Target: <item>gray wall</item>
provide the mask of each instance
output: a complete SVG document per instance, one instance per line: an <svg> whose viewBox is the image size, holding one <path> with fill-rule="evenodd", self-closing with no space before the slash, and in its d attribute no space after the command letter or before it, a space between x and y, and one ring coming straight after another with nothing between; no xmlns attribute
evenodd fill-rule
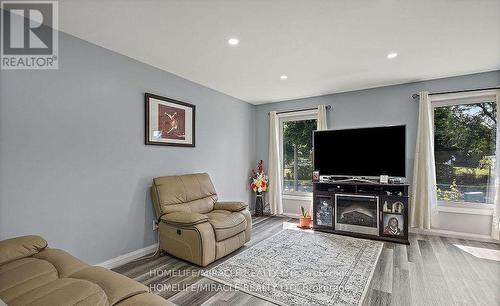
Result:
<svg viewBox="0 0 500 306"><path fill-rule="evenodd" d="M65 34L60 34L60 69L55 71L0 71L0 239L27 234L38 234L44 236L52 247L62 248L91 263L97 263L155 243L157 238L152 229L153 211L148 190L153 176L202 172L209 172L221 199L249 201L248 174L254 160L254 106L160 70ZM144 145L144 92L149 92L196 104L196 148L181 148Z"/></svg>
<svg viewBox="0 0 500 306"><path fill-rule="evenodd" d="M416 137L418 110L418 102L411 98L412 94L425 90L433 92L500 86L500 70L498 71L448 78L383 87L294 100L258 105L255 114L256 122L255 127L257 136L256 141L256 158L268 160L268 137L269 121L268 112L315 107L321 104L330 105L334 108L329 111L327 120L329 129L335 129L403 124L407 125L407 177L411 179L413 171L413 163Z"/></svg>

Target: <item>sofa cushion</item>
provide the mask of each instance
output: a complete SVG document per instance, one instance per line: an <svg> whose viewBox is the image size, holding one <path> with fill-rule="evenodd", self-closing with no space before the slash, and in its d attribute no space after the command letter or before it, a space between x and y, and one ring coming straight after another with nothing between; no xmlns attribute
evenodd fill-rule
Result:
<svg viewBox="0 0 500 306"><path fill-rule="evenodd" d="M72 305L91 305L102 306L109 305L104 291L99 286L88 281L69 278L60 278L32 290L22 295L15 299L8 302L8 306L19 306L23 305L38 306L45 306L49 305L53 306Z"/></svg>
<svg viewBox="0 0 500 306"><path fill-rule="evenodd" d="M112 305L122 300L137 294L148 292L148 288L140 283L122 275L102 267L89 266L69 276L73 278L86 280L97 284L103 289L107 296L109 304Z"/></svg>
<svg viewBox="0 0 500 306"><path fill-rule="evenodd" d="M182 226L190 226L208 221L208 217L206 215L197 213L175 212L174 212L167 214L163 215L160 219L165 222L173 225Z"/></svg>
<svg viewBox="0 0 500 306"><path fill-rule="evenodd" d="M10 301L38 287L46 284L57 279L58 277L58 273L54 266L47 261L29 257L27 258L23 258L0 266L0 298L10 305Z"/></svg>
<svg viewBox="0 0 500 306"><path fill-rule="evenodd" d="M175 304L164 299L157 295L150 293L142 293L129 298L118 303L117 306L171 306L175 306Z"/></svg>
<svg viewBox="0 0 500 306"><path fill-rule="evenodd" d="M246 229L247 223L245 217L241 214L237 212L232 212L224 210L215 210L207 214L209 223L211 224L214 230L215 234L216 241L221 241L236 235L240 233Z"/></svg>
<svg viewBox="0 0 500 306"><path fill-rule="evenodd" d="M59 249L46 249L36 254L32 257L48 261L55 267L58 272L59 277L67 277L72 274L89 266L89 265L83 262L75 257L64 251Z"/></svg>
<svg viewBox="0 0 500 306"><path fill-rule="evenodd" d="M37 253L41 250L47 247L47 241L42 238L42 237L34 235L24 236L5 240L0 242L0 265L4 264L11 261L31 256Z"/></svg>

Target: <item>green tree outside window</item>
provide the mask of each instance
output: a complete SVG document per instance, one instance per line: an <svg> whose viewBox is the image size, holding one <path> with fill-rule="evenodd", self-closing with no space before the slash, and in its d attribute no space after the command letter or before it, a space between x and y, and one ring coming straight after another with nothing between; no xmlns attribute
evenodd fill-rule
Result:
<svg viewBox="0 0 500 306"><path fill-rule="evenodd" d="M287 121L283 123L283 170L284 184L283 188L285 192L312 192L312 188L311 175L313 170L312 159L312 142L313 132L317 127L317 123L314 118L309 120Z"/></svg>
<svg viewBox="0 0 500 306"><path fill-rule="evenodd" d="M468 104L438 107L434 108L434 121L435 127L434 134L437 192L438 200L460 202L493 203L494 182L493 171L496 158L495 154L496 148L496 118L497 106L495 102L485 102L487 103Z"/></svg>

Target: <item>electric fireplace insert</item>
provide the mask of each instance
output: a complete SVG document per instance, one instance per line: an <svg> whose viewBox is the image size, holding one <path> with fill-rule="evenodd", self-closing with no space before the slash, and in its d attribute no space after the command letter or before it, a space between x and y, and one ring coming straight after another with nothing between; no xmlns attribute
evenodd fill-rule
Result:
<svg viewBox="0 0 500 306"><path fill-rule="evenodd" d="M379 198L376 196L343 194L335 194L335 229L345 231L361 233L365 234L378 235L379 231L379 220L378 216L379 206Z"/></svg>

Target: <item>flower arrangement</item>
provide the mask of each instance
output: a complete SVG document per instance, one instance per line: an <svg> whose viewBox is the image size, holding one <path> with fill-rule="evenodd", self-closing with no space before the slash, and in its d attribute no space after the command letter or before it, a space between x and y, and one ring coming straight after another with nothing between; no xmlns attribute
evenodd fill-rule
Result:
<svg viewBox="0 0 500 306"><path fill-rule="evenodd" d="M265 173L263 167L263 162L261 159L258 163L257 171L253 170L252 171L252 175L250 178L250 183L251 181L250 187L253 192L260 193L267 191L268 187L268 177Z"/></svg>

